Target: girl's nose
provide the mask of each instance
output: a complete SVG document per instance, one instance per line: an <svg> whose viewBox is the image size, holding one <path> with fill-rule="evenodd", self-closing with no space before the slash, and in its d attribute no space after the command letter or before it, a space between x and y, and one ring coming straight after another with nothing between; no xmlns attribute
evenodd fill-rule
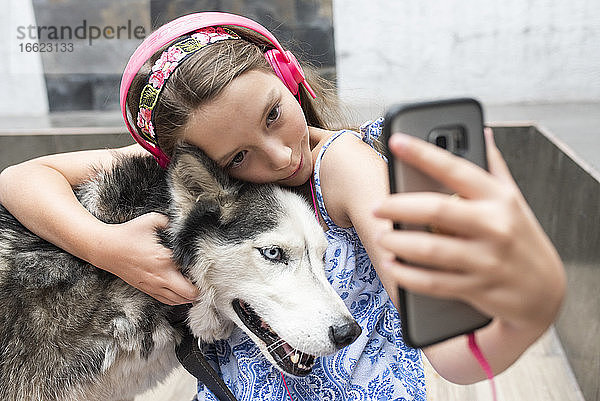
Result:
<svg viewBox="0 0 600 401"><path fill-rule="evenodd" d="M278 144L277 146L272 146L267 151L267 155L269 162L270 160L271 165L274 170L281 170L287 168L291 164L292 160L292 149L289 147L282 144Z"/></svg>

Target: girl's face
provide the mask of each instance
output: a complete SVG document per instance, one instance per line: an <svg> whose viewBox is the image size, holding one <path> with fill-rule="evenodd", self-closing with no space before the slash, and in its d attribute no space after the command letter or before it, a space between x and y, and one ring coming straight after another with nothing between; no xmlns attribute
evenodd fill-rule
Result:
<svg viewBox="0 0 600 401"><path fill-rule="evenodd" d="M309 144L309 134L304 115L298 102L280 80L273 74L260 71L249 71L233 80L217 98L199 108L184 128L184 139L187 143L197 146L235 178L256 183L275 183L287 186L296 186L306 183L312 172L312 156Z"/></svg>

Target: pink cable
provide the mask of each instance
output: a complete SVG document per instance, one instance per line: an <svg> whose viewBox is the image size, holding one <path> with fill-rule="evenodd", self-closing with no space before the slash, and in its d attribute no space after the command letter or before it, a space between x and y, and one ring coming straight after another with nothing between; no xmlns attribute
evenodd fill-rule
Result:
<svg viewBox="0 0 600 401"><path fill-rule="evenodd" d="M318 222L319 220L318 209L316 204L315 195L314 193L312 180L313 179L309 180L309 186L311 191L313 206L315 213L315 215Z"/></svg>
<svg viewBox="0 0 600 401"><path fill-rule="evenodd" d="M284 386L290 399L291 400L293 401L293 399L289 390L287 384L285 380L284 374L281 371L281 375L284 383Z"/></svg>
<svg viewBox="0 0 600 401"><path fill-rule="evenodd" d="M468 333L468 340L469 348L472 353L481 367L485 373L490 382L494 401L497 401L497 395L494 378L494 374L487 360L483 354L476 341L474 332Z"/></svg>

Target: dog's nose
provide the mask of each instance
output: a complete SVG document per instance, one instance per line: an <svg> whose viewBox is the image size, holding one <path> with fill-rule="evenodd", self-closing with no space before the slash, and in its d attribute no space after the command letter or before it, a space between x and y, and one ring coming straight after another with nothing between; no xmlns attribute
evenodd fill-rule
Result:
<svg viewBox="0 0 600 401"><path fill-rule="evenodd" d="M361 334L362 330L360 326L354 321L341 325L335 325L329 327L329 337L339 350L340 349L352 343Z"/></svg>

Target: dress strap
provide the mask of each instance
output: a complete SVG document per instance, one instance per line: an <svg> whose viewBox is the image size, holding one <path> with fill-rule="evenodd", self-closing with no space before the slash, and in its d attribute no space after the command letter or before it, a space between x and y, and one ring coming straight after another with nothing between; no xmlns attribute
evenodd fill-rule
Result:
<svg viewBox="0 0 600 401"><path fill-rule="evenodd" d="M374 141L378 139L382 133L384 121L383 116L373 121L367 121L360 126L359 130L362 137L361 138L364 142L368 144L372 147L374 146Z"/></svg>
<svg viewBox="0 0 600 401"><path fill-rule="evenodd" d="M316 199L318 208L324 221L329 228L337 227L328 214L326 210L322 193L320 179L320 168L322 159L326 151L333 141L339 137L342 133L346 132L350 132L356 135L359 135L353 131L343 130L333 134L322 147L318 155L316 160L313 174L314 184L316 195Z"/></svg>
<svg viewBox="0 0 600 401"><path fill-rule="evenodd" d="M327 149L333 142L335 140L344 133L349 133L354 135L373 148L374 142L381 135L384 122L384 118L379 118L373 121L368 121L361 125L359 129L360 133L350 130L344 130L334 133L323 146L318 154L314 169L314 179L317 205L323 219L329 228L337 227L328 214L325 207L324 200L322 195L320 179L320 167L322 159ZM386 157L378 152L377 153L387 162Z"/></svg>

